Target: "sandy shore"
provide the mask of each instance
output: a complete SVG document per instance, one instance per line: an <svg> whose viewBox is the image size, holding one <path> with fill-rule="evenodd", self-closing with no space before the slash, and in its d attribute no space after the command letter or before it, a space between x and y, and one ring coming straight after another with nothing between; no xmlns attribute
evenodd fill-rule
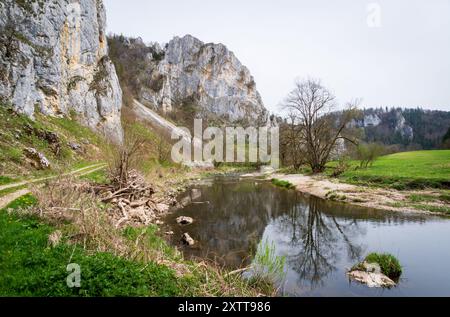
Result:
<svg viewBox="0 0 450 317"><path fill-rule="evenodd" d="M298 191L319 197L320 198L339 201L365 207L394 211L418 213L431 213L430 211L415 209L409 197L412 195L429 195L437 197L440 193L439 190L401 191L393 189L386 189L369 187L342 183L335 179L331 179L321 176L309 176L297 174L288 175L284 174L272 174L269 178L274 178L290 182L295 186ZM437 201L429 204L433 206L447 206L449 205Z"/></svg>

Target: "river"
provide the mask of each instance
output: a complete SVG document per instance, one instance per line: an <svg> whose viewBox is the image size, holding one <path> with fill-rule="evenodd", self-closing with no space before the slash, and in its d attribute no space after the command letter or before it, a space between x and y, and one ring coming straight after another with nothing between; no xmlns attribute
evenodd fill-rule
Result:
<svg viewBox="0 0 450 317"><path fill-rule="evenodd" d="M284 269L285 277L279 281L280 295L289 296L450 296L450 276L447 271L450 266L450 218L418 214L407 214L368 209L340 203L326 201L291 190L279 188L262 179L243 179L238 176L208 178L190 189L179 198L186 206L168 215L166 221L174 232L173 243L178 245L178 239L186 231L196 240L196 246L181 248L187 258L210 258L230 269L245 267L252 263L258 244L262 241L268 241L275 246L276 255L287 258ZM403 274L397 287L390 289L373 289L349 280L346 274L347 270L371 252L391 253L398 258L403 267ZM188 216L195 219L194 224L182 227L175 224L178 216Z"/></svg>

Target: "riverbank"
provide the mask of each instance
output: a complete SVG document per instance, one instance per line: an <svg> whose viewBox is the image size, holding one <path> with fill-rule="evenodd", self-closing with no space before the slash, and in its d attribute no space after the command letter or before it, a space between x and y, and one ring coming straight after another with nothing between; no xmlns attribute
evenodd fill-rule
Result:
<svg viewBox="0 0 450 317"><path fill-rule="evenodd" d="M344 183L336 179L332 179L322 175L312 176L297 174L273 174L269 177L291 183L298 191L328 200L338 201L364 207L400 212L423 213L450 215L450 207L446 191L437 189L415 190L399 190L373 187Z"/></svg>
<svg viewBox="0 0 450 317"><path fill-rule="evenodd" d="M216 264L207 260L199 261L185 260L177 247L167 244L160 220L164 215L164 211L150 224L118 226L114 218L114 205L101 203L101 198L89 189L106 181L105 172L97 172L87 176L83 180L57 181L50 181L44 186L31 187L25 196L21 196L0 211L0 239L3 249L0 253L0 269L3 273L0 279L0 295L9 296L103 296L246 296L252 297L274 295L275 289L263 281L245 280L238 274L232 274ZM158 181L152 182L156 193L150 199L167 202L168 207L171 202L176 203L175 196L193 183L213 173L227 173L235 170L227 168L216 171L184 171L174 168L159 170ZM81 265L82 271L82 282L80 288L68 288L65 283L67 275L66 266L69 262ZM35 263L24 264L31 253L33 257L41 259ZM115 272L113 280L109 278L111 271ZM149 179L154 179L154 175L148 174Z"/></svg>

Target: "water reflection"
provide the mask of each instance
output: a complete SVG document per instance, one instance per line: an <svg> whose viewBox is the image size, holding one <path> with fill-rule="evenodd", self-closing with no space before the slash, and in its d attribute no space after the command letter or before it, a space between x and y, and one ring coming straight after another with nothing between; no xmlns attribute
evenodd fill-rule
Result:
<svg viewBox="0 0 450 317"><path fill-rule="evenodd" d="M288 265L297 272L298 283L300 284L304 281L308 281L311 286L321 285L322 280L335 270L340 256L342 255L341 248L345 248L349 258L356 261L361 257L363 246L353 242L351 238L357 234L364 234L364 230L360 228L355 220L349 221L338 221L334 215L326 216L324 212L324 204L319 200L313 197L307 200L297 197L295 203L285 216L284 215L275 220L273 224L276 234L273 238L277 241L277 245L284 250L289 249L295 251L287 256ZM277 237L283 235L289 237L289 241L283 242Z"/></svg>
<svg viewBox="0 0 450 317"><path fill-rule="evenodd" d="M172 226L175 244L182 233L187 232L197 241L196 247L183 250L187 256L213 259L231 268L236 268L249 265L259 242L265 239L275 243L277 254L286 256L286 280L284 286L287 295L311 292L317 289L336 287L339 291L338 295L348 287L344 271L376 248L388 249L372 236L390 232L389 227L397 227L403 224L423 226L431 218L421 215L407 215L385 212L328 202L293 191L277 188L266 182L254 179L244 180L225 178L219 178L196 187L189 191L181 198L187 206L171 214L165 222L171 224L175 223L175 218L181 215L195 218L194 225L186 227Z"/></svg>

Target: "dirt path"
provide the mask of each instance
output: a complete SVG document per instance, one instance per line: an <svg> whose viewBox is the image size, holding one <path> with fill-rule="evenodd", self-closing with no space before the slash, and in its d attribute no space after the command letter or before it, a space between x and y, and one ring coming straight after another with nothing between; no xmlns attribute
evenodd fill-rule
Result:
<svg viewBox="0 0 450 317"><path fill-rule="evenodd" d="M98 163L100 164L95 164L85 167L63 174L63 176L67 176L76 175L77 177L81 177L93 173L106 167L106 164L102 163ZM0 198L0 210L5 207L13 201L20 197L30 193L30 190L26 188L21 189L16 191L12 193L6 195ZM53 179L59 176L56 175L54 176L46 177L24 181L6 185L0 187L0 191L6 189L25 186L31 184Z"/></svg>
<svg viewBox="0 0 450 317"><path fill-rule="evenodd" d="M4 185L0 186L0 191L11 188L18 187L30 184L44 181L56 178L59 175L54 175L52 176L44 177L40 178L32 179ZM68 176L76 174L93 168L98 167L104 168L107 165L104 163L99 163L77 169L73 171L63 174L63 176Z"/></svg>
<svg viewBox="0 0 450 317"><path fill-rule="evenodd" d="M270 177L290 182L295 186L297 190L320 198L344 202L360 206L378 209L394 211L420 213L430 213L429 211L423 210L419 210L413 207L409 197L414 194L419 195L429 195L436 196L440 192L431 190L411 191L400 191L392 189L375 188L342 183L337 180L331 179L321 176L309 176L297 174L292 175L278 174L274 174Z"/></svg>

